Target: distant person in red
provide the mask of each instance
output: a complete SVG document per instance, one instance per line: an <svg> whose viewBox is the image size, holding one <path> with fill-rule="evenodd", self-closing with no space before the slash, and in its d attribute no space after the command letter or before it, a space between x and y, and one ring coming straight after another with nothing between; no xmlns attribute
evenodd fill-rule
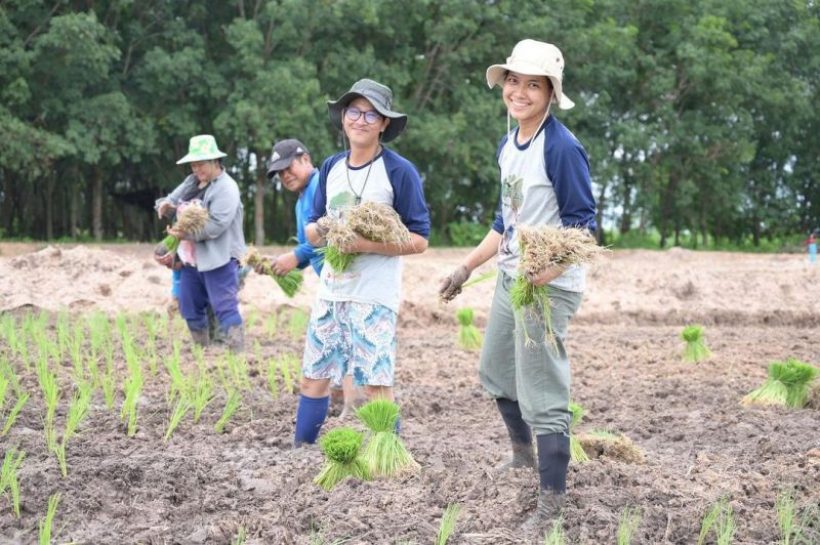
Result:
<svg viewBox="0 0 820 545"><path fill-rule="evenodd" d="M807 246L809 257L810 263L816 263L817 257L817 247L816 238L817 230L814 230L804 242Z"/></svg>

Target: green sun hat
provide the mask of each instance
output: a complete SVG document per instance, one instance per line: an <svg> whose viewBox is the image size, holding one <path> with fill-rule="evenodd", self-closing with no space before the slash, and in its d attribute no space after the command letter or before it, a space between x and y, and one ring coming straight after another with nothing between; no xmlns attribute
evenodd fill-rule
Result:
<svg viewBox="0 0 820 545"><path fill-rule="evenodd" d="M189 144L188 154L176 162L176 164L182 164L200 161L212 160L228 156L227 154L219 150L214 136L205 134L206 135L198 135L191 138Z"/></svg>

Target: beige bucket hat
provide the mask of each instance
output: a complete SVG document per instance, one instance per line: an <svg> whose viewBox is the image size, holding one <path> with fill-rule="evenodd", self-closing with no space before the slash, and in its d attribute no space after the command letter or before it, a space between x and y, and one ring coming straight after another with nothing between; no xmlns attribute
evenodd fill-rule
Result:
<svg viewBox="0 0 820 545"><path fill-rule="evenodd" d="M195 136L190 139L188 153L182 158L175 164L182 164L200 161L212 160L222 158L228 155L218 149L214 136L205 134L207 135L199 135Z"/></svg>
<svg viewBox="0 0 820 545"><path fill-rule="evenodd" d="M506 64L496 64L489 67L486 72L486 79L490 89L496 85L502 85L506 72L510 71L526 75L547 76L550 80L554 89L553 100L561 110L567 110L574 107L574 102L563 93L562 83L564 64L563 54L555 45L530 39L524 39L516 44L511 55L507 59Z"/></svg>

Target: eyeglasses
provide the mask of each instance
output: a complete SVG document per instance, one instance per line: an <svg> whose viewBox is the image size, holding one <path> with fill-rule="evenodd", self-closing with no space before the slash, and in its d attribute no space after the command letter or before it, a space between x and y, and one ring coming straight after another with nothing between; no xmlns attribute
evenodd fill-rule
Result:
<svg viewBox="0 0 820 545"><path fill-rule="evenodd" d="M362 111L354 107L345 109L345 117L351 121L358 121L362 115L364 115L364 119L367 124L374 124L381 120L384 117L375 110Z"/></svg>

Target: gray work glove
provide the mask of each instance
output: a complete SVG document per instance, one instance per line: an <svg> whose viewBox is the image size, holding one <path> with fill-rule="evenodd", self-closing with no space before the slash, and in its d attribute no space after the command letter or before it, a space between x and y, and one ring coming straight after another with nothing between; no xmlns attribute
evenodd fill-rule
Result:
<svg viewBox="0 0 820 545"><path fill-rule="evenodd" d="M334 220L327 216L323 216L317 220L316 225L316 232L322 239L326 239L327 235L333 226Z"/></svg>
<svg viewBox="0 0 820 545"><path fill-rule="evenodd" d="M439 287L439 297L445 302L450 301L456 297L462 291L461 287L469 277L471 273L466 266L462 265L457 268L447 277L443 279Z"/></svg>

